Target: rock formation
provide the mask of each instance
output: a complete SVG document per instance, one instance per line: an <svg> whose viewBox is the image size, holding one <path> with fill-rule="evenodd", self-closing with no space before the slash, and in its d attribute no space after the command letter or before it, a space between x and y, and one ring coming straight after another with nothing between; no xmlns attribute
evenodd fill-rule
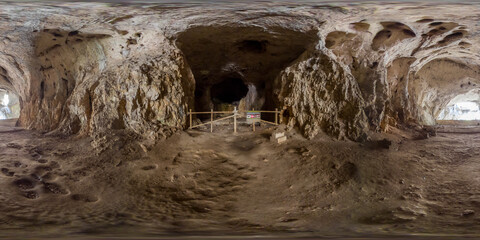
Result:
<svg viewBox="0 0 480 240"><path fill-rule="evenodd" d="M142 5L86 3L59 3L53 6L36 3L5 3L0 6L1 18L0 87L17 93L22 107L18 124L27 128L60 133L98 136L113 129L123 129L149 139L167 136L172 131L186 127L186 113L189 109L204 110L243 103L245 107L270 110L277 108L284 109L285 123L300 128L306 136L313 137L321 131L340 139L365 140L368 131L380 131L406 123L432 125L445 107L460 94L474 94L479 84L478 30L476 12L468 5L423 5L412 8L409 4L361 5L277 4L273 3L253 4L225 3L216 5L188 4L178 6L152 4ZM251 99L245 103L247 94Z"/></svg>

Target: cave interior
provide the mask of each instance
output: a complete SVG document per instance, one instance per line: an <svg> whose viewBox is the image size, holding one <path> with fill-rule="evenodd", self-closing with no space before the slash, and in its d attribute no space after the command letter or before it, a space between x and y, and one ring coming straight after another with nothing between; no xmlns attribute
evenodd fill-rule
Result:
<svg viewBox="0 0 480 240"><path fill-rule="evenodd" d="M301 32L279 28L266 29L258 27L213 26L203 27L191 27L178 36L176 43L183 53L195 78L195 99L194 110L199 111L231 111L235 106L241 111L254 109L259 110L273 110L278 107L273 91L275 79L281 71L290 65L306 51L311 50L318 38L315 31Z"/></svg>
<svg viewBox="0 0 480 240"><path fill-rule="evenodd" d="M480 236L480 150L480 68L478 11L470 11L467 5L432 6L432 16L424 16L430 6L410 3L379 4L374 8L351 4L340 7L329 5L300 5L262 1L258 6L221 3L216 7L184 4L180 7L168 5L88 4L39 5L35 3L0 5L0 32L4 33L0 48L0 213L0 237L34 234L59 236L88 235L150 237L208 235L224 237L228 233L267 236L295 233L317 234L325 236L384 237L389 235L407 239L413 236ZM236 108L241 111L281 109L281 115L262 114L262 120L282 119L279 124L250 124L229 114ZM229 113L213 115L212 110ZM190 111L203 113L194 117Z"/></svg>

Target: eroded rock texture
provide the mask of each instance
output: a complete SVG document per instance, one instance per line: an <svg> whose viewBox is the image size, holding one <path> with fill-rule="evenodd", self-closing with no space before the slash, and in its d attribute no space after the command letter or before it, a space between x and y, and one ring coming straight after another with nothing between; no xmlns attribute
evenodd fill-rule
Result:
<svg viewBox="0 0 480 240"><path fill-rule="evenodd" d="M178 8L167 5L147 5L61 4L47 6L31 3L1 5L0 87L17 93L22 107L19 124L27 128L63 133L96 136L114 129L125 129L144 137L154 139L186 126L186 114L188 110L224 109L234 105L265 110L284 109L285 123L298 127L310 138L323 131L334 137L363 141L368 131L379 131L407 123L434 124L437 116L459 94L470 94L478 89L479 69L477 11L474 5L427 5L412 7L407 4L347 6L277 4L265 3L255 5L223 3L219 6L185 4Z"/></svg>
<svg viewBox="0 0 480 240"><path fill-rule="evenodd" d="M313 137L321 131L340 138L348 137L355 140L360 140L365 139L365 132L367 129L367 119L364 113L364 102L359 89L352 75L342 66L323 53L319 52L315 53L306 53L293 64L282 72L278 80L278 96L281 105L288 106L286 110L288 117L288 124L293 125L298 125L308 137Z"/></svg>

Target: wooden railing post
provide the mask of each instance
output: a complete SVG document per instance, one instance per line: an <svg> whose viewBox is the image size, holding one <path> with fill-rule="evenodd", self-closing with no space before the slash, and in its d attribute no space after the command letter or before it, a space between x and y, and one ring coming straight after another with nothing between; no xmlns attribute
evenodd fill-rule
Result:
<svg viewBox="0 0 480 240"><path fill-rule="evenodd" d="M192 109L189 109L189 116L190 120L189 118L190 122L189 128L193 127L192 126Z"/></svg>
<svg viewBox="0 0 480 240"><path fill-rule="evenodd" d="M255 124L254 120L252 124L253 128L254 133L255 131ZM255 111L253 107L252 110L253 113Z"/></svg>
<svg viewBox="0 0 480 240"><path fill-rule="evenodd" d="M237 112L237 107L235 107L234 110L234 133L237 133L237 114L236 116Z"/></svg>
<svg viewBox="0 0 480 240"><path fill-rule="evenodd" d="M275 125L278 125L278 110L279 109L275 108Z"/></svg>
<svg viewBox="0 0 480 240"><path fill-rule="evenodd" d="M281 124L282 122L283 124L283 110L284 112L283 108L279 113L280 117L279 116L280 120L279 118Z"/></svg>
<svg viewBox="0 0 480 240"><path fill-rule="evenodd" d="M211 109L211 132L213 132L213 109Z"/></svg>

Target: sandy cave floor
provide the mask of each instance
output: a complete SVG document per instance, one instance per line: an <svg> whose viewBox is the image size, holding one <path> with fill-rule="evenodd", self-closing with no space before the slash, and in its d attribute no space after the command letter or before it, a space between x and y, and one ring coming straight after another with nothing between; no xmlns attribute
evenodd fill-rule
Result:
<svg viewBox="0 0 480 240"><path fill-rule="evenodd" d="M273 128L258 128L255 133L242 126L236 136L227 127L219 128L213 133L197 130L181 131L149 148L134 140L127 143L120 140L123 133L117 132L103 152L99 153L92 149L89 138L64 138L13 128L14 121L0 121L0 236L19 236L33 234L44 236L82 235L137 236L189 234L239 234L286 234L299 233L308 236L365 236L415 234L429 234L445 236L458 235L476 236L480 229L480 134L463 134L441 133L426 140L411 140L408 136L379 134L373 138L392 140L392 145L387 149L379 143L358 144L353 142L335 141L323 135L308 141L293 131L289 132L289 141L279 145L269 140Z"/></svg>

